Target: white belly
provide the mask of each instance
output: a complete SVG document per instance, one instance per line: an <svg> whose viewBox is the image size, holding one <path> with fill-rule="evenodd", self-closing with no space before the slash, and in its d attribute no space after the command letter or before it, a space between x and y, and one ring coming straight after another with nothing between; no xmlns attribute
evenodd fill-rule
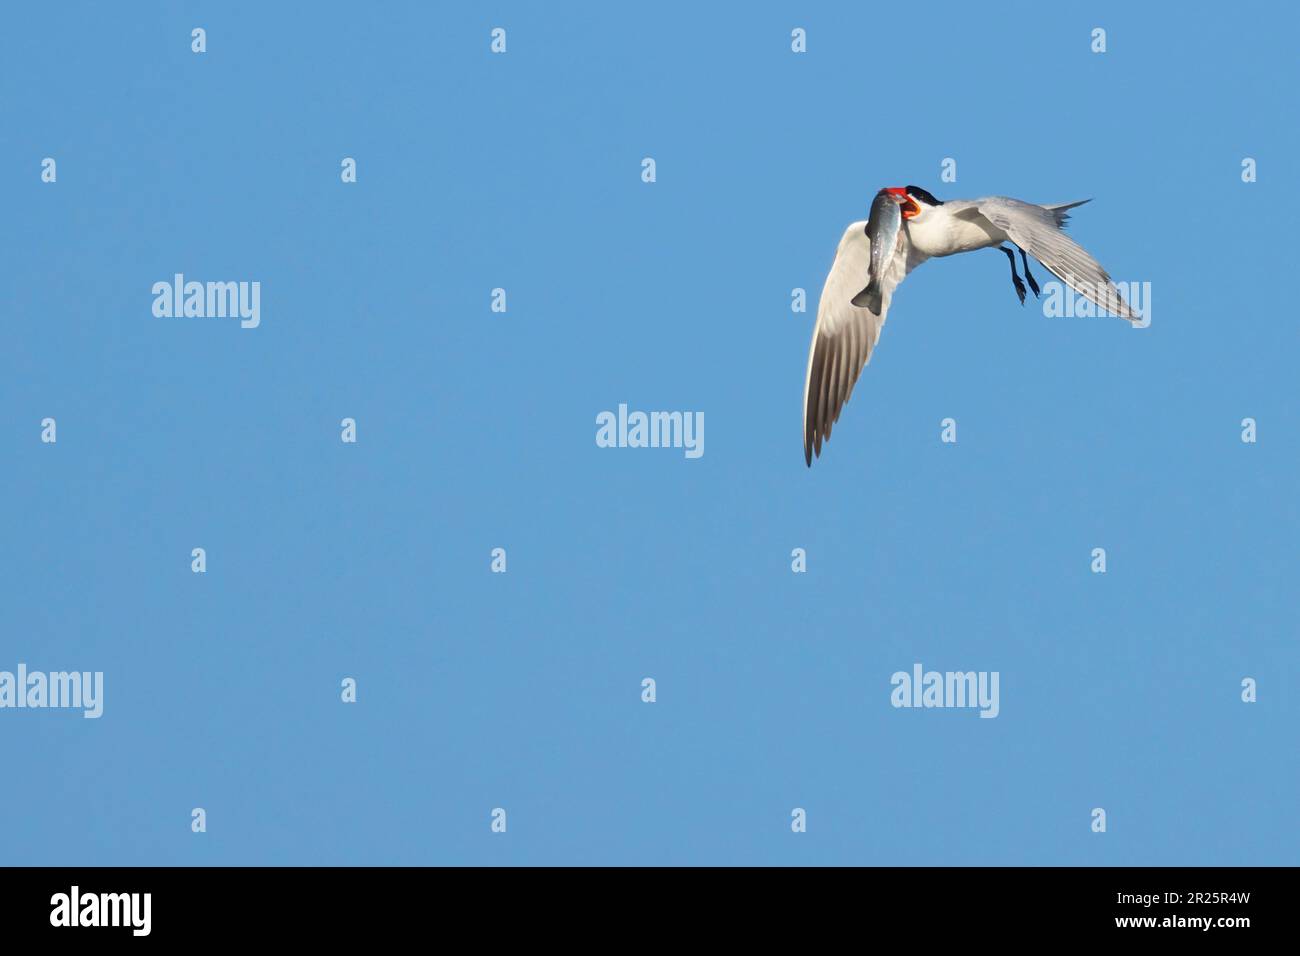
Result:
<svg viewBox="0 0 1300 956"><path fill-rule="evenodd" d="M916 250L929 257L940 257L997 245L1007 240L1007 235L981 215L970 217L953 215L946 207L926 210L919 218L905 222L909 240Z"/></svg>

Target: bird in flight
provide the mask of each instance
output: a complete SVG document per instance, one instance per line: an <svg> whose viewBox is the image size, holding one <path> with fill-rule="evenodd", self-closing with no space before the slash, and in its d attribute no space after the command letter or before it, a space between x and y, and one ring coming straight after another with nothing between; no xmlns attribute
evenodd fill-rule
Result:
<svg viewBox="0 0 1300 956"><path fill-rule="evenodd" d="M1089 200L1041 206L1006 197L941 201L920 186L881 189L872 204L869 220L850 223L841 239L821 296L809 353L804 394L804 450L807 465L819 455L878 339L895 289L908 273L928 259L993 247L1008 255L1016 294L1023 305L1027 290L1017 271L1015 250L1019 252L1026 279L1036 298L1041 291L1028 266L1031 255L1060 280L1104 310L1129 321L1140 321L1100 264L1062 231L1070 210Z"/></svg>

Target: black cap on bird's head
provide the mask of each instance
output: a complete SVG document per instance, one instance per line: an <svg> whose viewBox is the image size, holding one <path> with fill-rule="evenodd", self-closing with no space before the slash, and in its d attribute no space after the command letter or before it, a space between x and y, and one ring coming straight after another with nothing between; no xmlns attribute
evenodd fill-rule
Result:
<svg viewBox="0 0 1300 956"><path fill-rule="evenodd" d="M926 190L920 187L910 185L902 188L896 187L882 189L880 193L892 195L900 204L903 220L912 219L920 214L923 206L934 207L944 204Z"/></svg>
<svg viewBox="0 0 1300 956"><path fill-rule="evenodd" d="M906 193L913 199L931 206L938 206L944 204L926 190L920 187L912 185L905 186Z"/></svg>

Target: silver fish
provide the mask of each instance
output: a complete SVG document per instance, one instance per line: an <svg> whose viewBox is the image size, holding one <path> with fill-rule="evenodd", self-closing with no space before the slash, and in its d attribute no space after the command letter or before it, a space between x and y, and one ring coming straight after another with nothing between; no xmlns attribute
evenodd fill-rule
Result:
<svg viewBox="0 0 1300 956"><path fill-rule="evenodd" d="M881 190L873 202L865 232L870 241L870 263L867 286L852 299L853 306L866 307L877 314L881 312L882 298L880 287L881 278L895 255L902 220L901 209L896 198L885 190Z"/></svg>

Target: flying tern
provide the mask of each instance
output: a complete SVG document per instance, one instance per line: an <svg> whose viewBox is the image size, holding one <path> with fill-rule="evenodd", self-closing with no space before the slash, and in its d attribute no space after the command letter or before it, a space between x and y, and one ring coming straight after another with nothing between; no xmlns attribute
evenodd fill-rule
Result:
<svg viewBox="0 0 1300 956"><path fill-rule="evenodd" d="M1129 321L1140 321L1098 262L1062 231L1072 209L1090 200L1041 206L1006 197L941 201L920 186L880 189L873 203L869 220L851 223L843 234L822 292L808 358L804 398L804 448L807 465L820 453L879 337L895 290L908 273L928 259L993 247L1008 255L1016 294L1023 305L1027 290L1017 271L1014 246L1019 253L1030 288L1037 298L1040 289L1028 266L1031 255L1060 280L1104 310Z"/></svg>

